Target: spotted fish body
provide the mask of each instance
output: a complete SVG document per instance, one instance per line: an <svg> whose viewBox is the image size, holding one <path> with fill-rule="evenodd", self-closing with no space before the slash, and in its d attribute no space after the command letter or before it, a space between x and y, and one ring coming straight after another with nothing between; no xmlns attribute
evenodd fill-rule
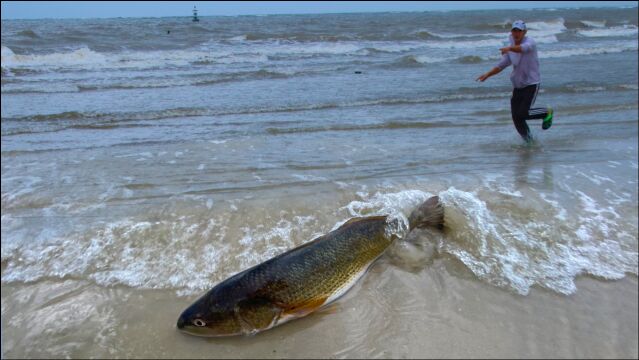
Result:
<svg viewBox="0 0 639 360"><path fill-rule="evenodd" d="M218 284L183 312L177 323L179 329L190 334L204 336L224 336L255 333L306 315L332 302L349 290L371 265L388 247L397 237L387 229L395 224L390 224L387 215L351 219L336 230L235 275Z"/></svg>

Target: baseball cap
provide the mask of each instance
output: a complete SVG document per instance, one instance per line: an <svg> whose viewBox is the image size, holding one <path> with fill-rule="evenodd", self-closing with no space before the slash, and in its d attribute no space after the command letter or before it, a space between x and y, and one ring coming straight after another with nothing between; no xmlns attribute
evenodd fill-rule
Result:
<svg viewBox="0 0 639 360"><path fill-rule="evenodd" d="M512 29L518 29L524 31L526 30L526 25L524 21L522 20L516 20L512 25Z"/></svg>

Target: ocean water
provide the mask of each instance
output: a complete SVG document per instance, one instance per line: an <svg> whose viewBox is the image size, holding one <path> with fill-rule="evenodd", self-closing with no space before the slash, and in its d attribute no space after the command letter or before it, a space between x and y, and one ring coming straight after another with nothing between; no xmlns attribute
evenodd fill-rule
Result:
<svg viewBox="0 0 639 360"><path fill-rule="evenodd" d="M195 24L188 17L2 21L1 144L2 286L34 289L45 284L75 281L106 289L126 289L138 295L155 289L188 301L229 276L327 232L351 217L387 213L404 220L413 208L432 195L439 195L447 209L444 233L419 236L410 247L390 249L397 267L408 262L413 272L422 272L435 260L458 264L495 291L526 296L536 288L567 296L580 291L574 282L583 275L613 281L638 274L637 207L638 153L638 8L545 10L203 17ZM542 80L537 106L553 106L556 118L551 129L542 132L540 121L529 121L536 142L526 146L518 136L510 118L508 69L483 83L474 80L499 62L499 48L507 43L510 23L520 17L529 23L528 35L538 43ZM3 294L3 355L95 356L61 340L44 353L32 352L4 335L24 318L9 317L5 312L20 302ZM108 344L124 315L106 311L103 321L83 321L84 332L97 332ZM64 295L82 300L82 286ZM48 330L30 332L32 340ZM54 330L59 319L48 317Z"/></svg>

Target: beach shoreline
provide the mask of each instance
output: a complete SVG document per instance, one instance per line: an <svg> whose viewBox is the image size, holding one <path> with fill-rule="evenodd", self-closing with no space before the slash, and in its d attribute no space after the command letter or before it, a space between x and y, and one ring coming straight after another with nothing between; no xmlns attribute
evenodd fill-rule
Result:
<svg viewBox="0 0 639 360"><path fill-rule="evenodd" d="M103 287L80 280L47 280L24 284L2 284L2 358L59 357L159 358L636 358L638 353L637 335L637 276L629 274L622 280L610 281L584 276L576 278L577 293L566 296L535 286L526 297L495 287L478 280L460 264L453 264L451 259L438 259L418 273L401 270L383 257L358 284L330 312L314 314L250 337L200 338L182 334L174 327L177 316L195 297L179 297L171 290L141 290L125 287ZM103 322L106 326L96 333L88 333L79 325L86 321ZM49 347L31 347L34 341Z"/></svg>

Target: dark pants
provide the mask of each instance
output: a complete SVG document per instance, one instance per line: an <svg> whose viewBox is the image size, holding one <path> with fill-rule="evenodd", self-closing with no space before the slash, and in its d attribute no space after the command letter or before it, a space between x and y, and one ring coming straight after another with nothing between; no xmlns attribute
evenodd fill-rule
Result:
<svg viewBox="0 0 639 360"><path fill-rule="evenodd" d="M513 121L516 129L523 139L527 141L532 139L526 120L533 119L544 119L547 115L547 109L543 108L531 108L535 102L539 88L539 84L531 85L522 88L514 88L511 100L511 112Z"/></svg>

